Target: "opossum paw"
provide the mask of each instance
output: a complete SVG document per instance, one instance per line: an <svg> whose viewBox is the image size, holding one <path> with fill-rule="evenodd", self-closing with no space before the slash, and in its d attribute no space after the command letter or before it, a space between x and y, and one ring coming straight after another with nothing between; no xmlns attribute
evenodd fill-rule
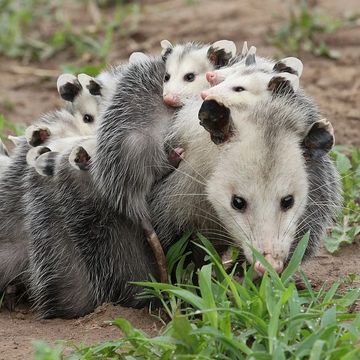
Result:
<svg viewBox="0 0 360 360"><path fill-rule="evenodd" d="M40 127L34 126L32 125L27 128L25 132L25 136L29 144L30 145L34 147L38 146L42 144L49 138L51 134L50 130L46 127Z"/></svg>
<svg viewBox="0 0 360 360"><path fill-rule="evenodd" d="M7 309L11 312L15 311L16 299L16 294L17 290L16 285L8 285L5 290L4 297L4 304Z"/></svg>
<svg viewBox="0 0 360 360"><path fill-rule="evenodd" d="M76 169L85 171L89 170L90 167L91 157L88 153L82 146L78 146L73 149L69 156L69 161L72 166Z"/></svg>
<svg viewBox="0 0 360 360"><path fill-rule="evenodd" d="M56 170L57 159L59 154L58 152L49 151L49 152L44 153L37 158L34 167L37 173L41 175L42 176L52 176L55 174Z"/></svg>
<svg viewBox="0 0 360 360"><path fill-rule="evenodd" d="M171 150L168 156L168 158L169 164L175 168L177 168L182 159L184 159L184 149L179 147L176 148Z"/></svg>
<svg viewBox="0 0 360 360"><path fill-rule="evenodd" d="M26 159L29 166L34 167L35 167L36 162L39 157L44 154L51 151L48 147L40 146L36 146L38 147L31 148L28 152L26 156Z"/></svg>

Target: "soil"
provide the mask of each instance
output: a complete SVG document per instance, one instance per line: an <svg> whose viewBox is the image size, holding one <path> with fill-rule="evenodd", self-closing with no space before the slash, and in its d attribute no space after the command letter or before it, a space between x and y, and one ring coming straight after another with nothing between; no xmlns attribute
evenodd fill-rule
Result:
<svg viewBox="0 0 360 360"><path fill-rule="evenodd" d="M115 39L110 57L110 63L119 63L127 58L132 51L159 52L159 42L163 39L168 39L173 42L188 40L213 41L225 38L235 40L241 47L244 40L256 46L260 55L276 57L283 57L295 54L284 54L269 44L269 34L285 20L288 13L287 3L279 0L264 1L260 0L227 0L226 2L213 0L199 0L190 5L184 0L173 0L169 1L143 1L143 7L137 19L136 29L125 39L120 37ZM304 73L301 82L306 91L314 97L324 115L331 121L335 129L337 144L360 146L360 22L322 36L329 46L342 56L336 61L317 57L304 53L299 54L304 63ZM0 359L29 359L32 355L32 339L41 339L52 343L59 339L88 344L116 338L122 335L118 329L104 322L119 317L124 317L150 335L156 335L161 328L161 323L145 311L127 309L111 305L104 305L88 316L75 320L38 320L29 309L22 307L11 313L4 309L0 313ZM26 64L0 57L0 114L14 122L29 124L41 114L62 105L56 93L55 78L32 74L34 68L50 70L50 74L56 74L61 63L78 62L77 59L67 59L65 54L61 54L54 59L43 63ZM360 274L360 241L354 244L343 247L337 255L331 255L322 248L316 256L304 264L303 268L316 288L326 281L330 284L340 276L345 276L351 273ZM347 0L340 2L335 0L317 1L323 10L334 16L359 12L358 0ZM82 22L92 20L85 11L71 13L80 18ZM355 283L351 286L360 286L359 282Z"/></svg>

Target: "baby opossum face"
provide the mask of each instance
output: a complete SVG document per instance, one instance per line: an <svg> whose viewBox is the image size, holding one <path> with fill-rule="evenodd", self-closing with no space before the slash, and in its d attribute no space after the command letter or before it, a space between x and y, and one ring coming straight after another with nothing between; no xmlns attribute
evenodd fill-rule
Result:
<svg viewBox="0 0 360 360"><path fill-rule="evenodd" d="M256 71L247 73L244 71L238 71L226 77L224 81L213 87L204 91L202 91L201 96L204 100L207 99L215 98L220 102L227 106L236 106L253 105L259 100L267 98L271 96L271 92L268 89L268 85L273 75L273 74Z"/></svg>
<svg viewBox="0 0 360 360"><path fill-rule="evenodd" d="M232 41L224 40L220 40L210 45L202 45L191 43L180 45L172 46L169 41L164 40L160 43L163 49L162 55L166 65L166 71L164 76L163 91L163 99L166 104L173 107L178 107L182 106L185 100L194 96L198 97L201 91L210 87L206 77L206 73L216 68L220 68L229 63L230 59L234 57L236 53L236 46Z"/></svg>
<svg viewBox="0 0 360 360"><path fill-rule="evenodd" d="M184 100L190 97L199 96L201 91L209 87L209 85L206 79L206 73L214 68L207 59L206 55L207 49L200 49L191 51L186 56L181 56L182 48L176 46L166 62L166 72L164 77L163 94L164 102L169 105L175 107L181 106Z"/></svg>
<svg viewBox="0 0 360 360"><path fill-rule="evenodd" d="M99 96L94 96L89 93L85 91L75 99L73 103L73 113L75 120L77 128L81 131L81 134L88 135L92 135L95 131L97 124L98 116L99 112L100 100L101 100Z"/></svg>
<svg viewBox="0 0 360 360"><path fill-rule="evenodd" d="M224 153L207 185L208 198L215 209L221 221L235 242L242 248L249 263L254 262L250 245L263 254L278 272L282 272L284 264L288 257L299 223L299 219L303 215L307 201L308 191L307 175L303 155L299 145L299 140L286 134L280 143L273 143L266 133L259 135L254 126L249 126L247 130L242 129L241 141L227 144Z"/></svg>
<svg viewBox="0 0 360 360"><path fill-rule="evenodd" d="M74 125L79 130L82 135L92 135L96 128L100 104L102 99L102 87L95 79L85 74L80 74L76 77L70 74L62 74L58 80L57 85L59 93L64 100L71 102L72 106L71 106L74 119Z"/></svg>

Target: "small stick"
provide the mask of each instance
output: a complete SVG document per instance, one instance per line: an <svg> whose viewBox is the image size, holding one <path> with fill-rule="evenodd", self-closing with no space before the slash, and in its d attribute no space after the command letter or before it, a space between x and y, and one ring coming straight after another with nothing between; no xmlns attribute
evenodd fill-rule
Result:
<svg viewBox="0 0 360 360"><path fill-rule="evenodd" d="M157 263L161 282L164 283L168 282L168 276L166 266L166 258L162 247L159 239L156 233L149 220L142 220L142 226L145 232L146 237L154 254Z"/></svg>
<svg viewBox="0 0 360 360"><path fill-rule="evenodd" d="M51 78L58 77L59 75L59 71L55 70L47 69L39 69L31 67L27 67L15 65L8 67L9 71L15 74L26 75L32 75L40 77L46 77Z"/></svg>

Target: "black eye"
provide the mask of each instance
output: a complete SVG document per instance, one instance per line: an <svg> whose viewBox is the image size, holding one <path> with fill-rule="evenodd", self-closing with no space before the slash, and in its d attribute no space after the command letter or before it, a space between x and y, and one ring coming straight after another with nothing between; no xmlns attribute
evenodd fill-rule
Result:
<svg viewBox="0 0 360 360"><path fill-rule="evenodd" d="M191 82L195 80L195 74L193 73L188 73L184 75L184 80L188 82Z"/></svg>
<svg viewBox="0 0 360 360"><path fill-rule="evenodd" d="M164 77L164 82L168 82L170 79L170 74L166 73Z"/></svg>
<svg viewBox="0 0 360 360"><path fill-rule="evenodd" d="M246 89L240 86L236 87L235 88L234 86L233 91L238 92L246 91L244 90Z"/></svg>
<svg viewBox="0 0 360 360"><path fill-rule="evenodd" d="M247 203L245 199L241 197L235 195L234 194L232 198L232 202L231 204L234 209L240 211L240 212L244 212L245 211L247 207Z"/></svg>
<svg viewBox="0 0 360 360"><path fill-rule="evenodd" d="M83 121L86 123L93 123L94 121L94 117L92 115L86 114L83 116Z"/></svg>
<svg viewBox="0 0 360 360"><path fill-rule="evenodd" d="M292 195L288 195L284 197L283 197L280 202L281 209L284 211L286 211L293 207L294 203L294 197Z"/></svg>

